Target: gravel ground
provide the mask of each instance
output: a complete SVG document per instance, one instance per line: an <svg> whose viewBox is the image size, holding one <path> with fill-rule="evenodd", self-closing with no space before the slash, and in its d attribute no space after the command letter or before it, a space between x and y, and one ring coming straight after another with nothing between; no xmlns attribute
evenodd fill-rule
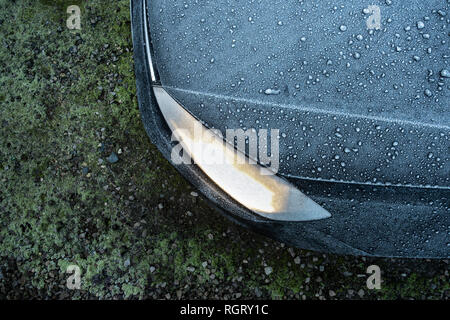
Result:
<svg viewBox="0 0 450 320"><path fill-rule="evenodd" d="M128 0L110 1L0 0L0 250L0 298L117 299L157 298L162 299L247 299L448 299L450 295L448 260L381 259L323 254L292 248L245 230L231 223L211 208L175 171L148 140L141 123L136 100ZM82 9L82 31L71 31L66 28L66 9L69 4L79 4ZM374 264L381 266L383 283L381 290L368 290L366 268ZM66 267L76 263L81 269L81 290L69 290L66 286Z"/></svg>

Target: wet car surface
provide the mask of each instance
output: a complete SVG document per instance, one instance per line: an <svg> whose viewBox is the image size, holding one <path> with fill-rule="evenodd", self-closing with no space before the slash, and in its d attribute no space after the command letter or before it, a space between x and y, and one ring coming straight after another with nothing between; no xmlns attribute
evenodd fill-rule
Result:
<svg viewBox="0 0 450 320"><path fill-rule="evenodd" d="M151 39L153 62L161 85L187 110L210 127L224 131L229 128L280 129L280 167L278 173L331 213L331 218L306 223L269 221L258 217L236 204L193 166L175 166L178 170L213 202L241 224L293 245L314 250L366 255L412 257L449 257L449 247L449 103L448 60L450 53L448 44L449 4L444 1L427 1L387 2L380 6L381 28L369 29L367 23L371 13L364 1L340 1L313 3L309 1L252 1L240 4L230 1L206 1L189 3L184 1L146 1L148 16L144 19L142 4L133 1L133 23L136 64L149 64L145 51L143 26L147 25ZM140 106L146 128L152 140L166 157L170 158L170 133L152 94L148 67L136 66Z"/></svg>

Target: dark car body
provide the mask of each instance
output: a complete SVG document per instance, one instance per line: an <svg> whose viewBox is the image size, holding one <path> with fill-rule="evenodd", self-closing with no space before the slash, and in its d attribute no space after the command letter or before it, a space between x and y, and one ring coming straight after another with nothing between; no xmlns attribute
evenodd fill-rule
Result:
<svg viewBox="0 0 450 320"><path fill-rule="evenodd" d="M175 165L176 169L224 214L241 225L291 245L307 249L344 254L395 257L448 258L450 254L449 165L450 82L445 73L449 68L450 4L446 1L396 1L391 4L381 4L381 29L367 30L367 4L362 1L238 1L193 1L131 0L135 66L139 105L144 125L151 140L170 162L173 144L172 133L158 106L151 86L160 85L195 117L210 126L224 131L228 128L278 127L281 133L279 174L330 213L331 217L314 221L276 221L259 216L230 197L195 165Z"/></svg>

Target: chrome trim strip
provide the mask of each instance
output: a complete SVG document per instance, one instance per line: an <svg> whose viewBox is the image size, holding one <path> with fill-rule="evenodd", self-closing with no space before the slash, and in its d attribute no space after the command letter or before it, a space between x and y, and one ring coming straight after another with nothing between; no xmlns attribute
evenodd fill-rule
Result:
<svg viewBox="0 0 450 320"><path fill-rule="evenodd" d="M269 169L249 161L247 157L204 126L186 110L161 86L153 86L153 90L160 109L173 134L173 139L181 143L183 152L187 152L190 158L215 184L231 197L245 207L259 215L272 220L285 221L312 221L331 217L330 213L301 192L287 181L273 174Z"/></svg>
<svg viewBox="0 0 450 320"><path fill-rule="evenodd" d="M143 6L143 11L144 29L145 45L148 61L149 67L150 69L151 79L152 83L157 81L156 74L155 72L151 54L151 45L149 37L148 14L147 16L147 1L144 1Z"/></svg>

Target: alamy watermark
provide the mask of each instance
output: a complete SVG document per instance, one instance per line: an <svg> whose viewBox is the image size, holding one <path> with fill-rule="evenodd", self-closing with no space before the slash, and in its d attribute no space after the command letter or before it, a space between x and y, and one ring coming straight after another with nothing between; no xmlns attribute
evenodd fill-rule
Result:
<svg viewBox="0 0 450 320"><path fill-rule="evenodd" d="M381 289L381 270L379 266L375 265L370 265L367 269L366 273L371 275L367 278L366 284L368 289L370 290L377 289L377 290Z"/></svg>
<svg viewBox="0 0 450 320"><path fill-rule="evenodd" d="M81 11L78 5L72 5L67 8L67 13L70 14L70 15L66 22L67 28L71 30L81 30Z"/></svg>
<svg viewBox="0 0 450 320"><path fill-rule="evenodd" d="M66 284L67 288L71 290L80 290L81 288L81 271L78 265L69 265L66 270L67 275L68 274L72 274L67 278Z"/></svg>
<svg viewBox="0 0 450 320"><path fill-rule="evenodd" d="M370 14L370 15L366 21L367 28L370 30L380 30L381 28L381 10L379 6L375 5L370 5L362 11L366 14Z"/></svg>
<svg viewBox="0 0 450 320"><path fill-rule="evenodd" d="M177 129L172 132L172 142L179 142L172 148L171 157L172 162L177 165L182 164L188 164L221 165L225 164L230 165L239 165L247 163L252 164L258 163L270 170L261 170L261 174L267 175L277 173L279 169L279 129L249 129L245 130L241 129L227 129L225 133L225 139L221 131L216 129L206 129L199 123L195 123L193 133L183 129ZM234 150L234 156L230 156L230 150Z"/></svg>

